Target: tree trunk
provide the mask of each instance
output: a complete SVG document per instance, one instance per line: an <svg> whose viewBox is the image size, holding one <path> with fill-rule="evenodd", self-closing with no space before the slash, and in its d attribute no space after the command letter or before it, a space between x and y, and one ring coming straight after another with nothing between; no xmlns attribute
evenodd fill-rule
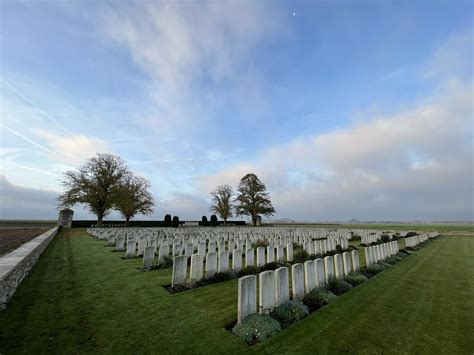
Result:
<svg viewBox="0 0 474 355"><path fill-rule="evenodd" d="M256 219L256 216L254 215L251 216L252 220L252 225L255 226L256 226L256 221L257 223Z"/></svg>
<svg viewBox="0 0 474 355"><path fill-rule="evenodd" d="M125 226L128 227L129 225L129 223L130 217L126 217L126 221Z"/></svg>
<svg viewBox="0 0 474 355"><path fill-rule="evenodd" d="M103 214L102 216L102 214L98 214L98 220L97 224L99 228L102 227Z"/></svg>

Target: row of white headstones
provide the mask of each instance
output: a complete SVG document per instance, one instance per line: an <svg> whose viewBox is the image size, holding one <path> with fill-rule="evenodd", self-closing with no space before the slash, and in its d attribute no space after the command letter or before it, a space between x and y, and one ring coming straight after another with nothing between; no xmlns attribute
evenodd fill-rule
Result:
<svg viewBox="0 0 474 355"><path fill-rule="evenodd" d="M272 271L264 271L258 275L258 308L257 304L257 276L249 275L238 279L238 299L237 322L239 323L249 315L257 312L264 313L270 313L274 308L286 303L290 300L289 277L288 267L282 267ZM353 251L308 261L303 264L295 264L291 266L292 278L292 300L301 300L316 287L324 287L331 278L341 279L353 271L360 272L359 255L357 249ZM367 266L385 259L400 252L397 240L364 248ZM415 246L439 235L438 231L407 238L405 240L407 246Z"/></svg>
<svg viewBox="0 0 474 355"><path fill-rule="evenodd" d="M414 247L428 240L428 239L437 237L439 234L439 232L435 231L434 232L426 233L411 237L405 238L406 247Z"/></svg>
<svg viewBox="0 0 474 355"><path fill-rule="evenodd" d="M238 303L237 322L239 323L249 315L257 312L257 309L261 313L270 313L274 308L286 303L290 300L289 267L281 267L273 271L267 271L261 272L258 276L258 309L257 306L257 275L250 275L239 278L238 283ZM301 300L316 287L324 287L331 278L342 279L352 271L356 272L360 271L359 256L357 249L352 251L325 257L291 265L291 291L293 300Z"/></svg>

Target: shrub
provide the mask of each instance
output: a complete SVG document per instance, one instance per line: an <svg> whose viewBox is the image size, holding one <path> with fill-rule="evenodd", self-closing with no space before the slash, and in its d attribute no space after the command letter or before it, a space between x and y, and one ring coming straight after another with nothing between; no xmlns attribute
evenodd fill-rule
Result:
<svg viewBox="0 0 474 355"><path fill-rule="evenodd" d="M236 278L236 274L234 272L230 271L225 271L227 272L219 272L215 273L212 277L206 279L205 282L208 283L216 283L230 280Z"/></svg>
<svg viewBox="0 0 474 355"><path fill-rule="evenodd" d="M160 264L159 263L159 268L169 268L173 266L173 257L169 256L165 256L164 258L164 262Z"/></svg>
<svg viewBox="0 0 474 355"><path fill-rule="evenodd" d="M400 257L396 255L393 255L391 256L385 260L386 262L387 263L391 265L395 264L402 260L403 258Z"/></svg>
<svg viewBox="0 0 474 355"><path fill-rule="evenodd" d="M342 246L343 245L337 244L336 247L336 252L338 253L342 253L344 250Z"/></svg>
<svg viewBox="0 0 474 355"><path fill-rule="evenodd" d="M390 236L387 234L383 234L381 237L381 241L385 243L390 241Z"/></svg>
<svg viewBox="0 0 474 355"><path fill-rule="evenodd" d="M238 272L237 273L237 277L239 277L239 278L244 276L256 274L258 273L258 269L256 267L252 266L248 266L242 269Z"/></svg>
<svg viewBox="0 0 474 355"><path fill-rule="evenodd" d="M254 244L254 248L261 247L266 247L270 244L267 241L263 240L257 240Z"/></svg>
<svg viewBox="0 0 474 355"><path fill-rule="evenodd" d="M404 250L400 250L396 255L402 258L403 258L409 255L409 253Z"/></svg>
<svg viewBox="0 0 474 355"><path fill-rule="evenodd" d="M209 224L208 220L206 216L202 216L202 219L201 224L203 227L207 227Z"/></svg>
<svg viewBox="0 0 474 355"><path fill-rule="evenodd" d="M341 295L349 290L354 287L349 283L347 281L335 279L336 278L333 278L328 281L327 286L326 286L328 290L332 292L336 295Z"/></svg>
<svg viewBox="0 0 474 355"><path fill-rule="evenodd" d="M172 227L177 228L179 227L179 218L178 216L174 216L172 222Z"/></svg>
<svg viewBox="0 0 474 355"><path fill-rule="evenodd" d="M211 215L210 220L210 226L214 227L218 226L218 220L216 215Z"/></svg>
<svg viewBox="0 0 474 355"><path fill-rule="evenodd" d="M306 250L302 249L298 248L300 249L294 250L293 261L296 263L301 263L307 260L308 260L308 256L309 256Z"/></svg>
<svg viewBox="0 0 474 355"><path fill-rule="evenodd" d="M392 265L390 264L385 261L380 261L377 263L384 267L384 269L386 269L390 267Z"/></svg>
<svg viewBox="0 0 474 355"><path fill-rule="evenodd" d="M369 278L373 277L374 276L385 269L382 265L378 264L374 264L370 265L363 270L362 273Z"/></svg>
<svg viewBox="0 0 474 355"><path fill-rule="evenodd" d="M281 266L276 262L270 262L272 263L268 263L259 268L259 270L260 272L270 270L274 270Z"/></svg>
<svg viewBox="0 0 474 355"><path fill-rule="evenodd" d="M164 227L171 227L172 225L172 218L170 214L166 214L164 218Z"/></svg>
<svg viewBox="0 0 474 355"><path fill-rule="evenodd" d="M417 236L419 234L416 232L411 231L413 232L409 232L404 236L407 237Z"/></svg>
<svg viewBox="0 0 474 355"><path fill-rule="evenodd" d="M279 323L268 315L256 313L248 316L239 324L235 325L232 331L233 333L248 344L252 345L253 344L259 343L268 338L277 334L281 329L281 327Z"/></svg>
<svg viewBox="0 0 474 355"><path fill-rule="evenodd" d="M366 281L367 281L367 277L364 275L359 273L353 272L351 272L343 279L352 285L355 286L356 286Z"/></svg>
<svg viewBox="0 0 474 355"><path fill-rule="evenodd" d="M328 304L337 298L332 292L324 288L315 288L308 294L304 297L303 303L312 311L316 310L325 305Z"/></svg>
<svg viewBox="0 0 474 355"><path fill-rule="evenodd" d="M275 308L273 312L273 316L279 320L280 320L282 324L288 325L296 322L306 317L309 313L308 307L304 305L301 301L290 301L286 303Z"/></svg>
<svg viewBox="0 0 474 355"><path fill-rule="evenodd" d="M352 232L351 231L352 237L351 235L350 241L356 241L361 240L361 236L358 235Z"/></svg>

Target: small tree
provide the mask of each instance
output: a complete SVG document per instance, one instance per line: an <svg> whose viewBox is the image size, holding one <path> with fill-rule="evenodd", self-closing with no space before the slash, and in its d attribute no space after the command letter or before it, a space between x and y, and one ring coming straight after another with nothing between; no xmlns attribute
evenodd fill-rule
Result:
<svg viewBox="0 0 474 355"><path fill-rule="evenodd" d="M166 214L164 218L164 227L171 227L172 225L172 218L170 214Z"/></svg>
<svg viewBox="0 0 474 355"><path fill-rule="evenodd" d="M211 206L210 211L217 214L224 220L224 224L226 224L228 218L232 216L232 188L228 185L220 185L211 193L213 205Z"/></svg>
<svg viewBox="0 0 474 355"><path fill-rule="evenodd" d="M75 170L67 171L64 175L64 180L61 182L65 190L58 198L58 207L63 208L70 207L78 203L86 205L90 212L97 216L98 226L102 226L102 220L112 209L116 201L116 196L115 192L117 187L124 175L128 173L128 169L121 158L110 154L98 154L94 157L89 159L81 166Z"/></svg>
<svg viewBox="0 0 474 355"><path fill-rule="evenodd" d="M201 225L204 227L208 226L208 220L206 216L202 216L202 220Z"/></svg>
<svg viewBox="0 0 474 355"><path fill-rule="evenodd" d="M144 178L136 176L129 172L124 175L117 187L115 207L122 215L126 220L126 226L129 226L129 220L137 214L150 215L153 211L153 198L151 194L148 190L150 187L150 182Z"/></svg>
<svg viewBox="0 0 474 355"><path fill-rule="evenodd" d="M218 220L216 215L211 215L210 221L210 225L213 227L219 226L218 225Z"/></svg>
<svg viewBox="0 0 474 355"><path fill-rule="evenodd" d="M275 210L271 204L270 195L266 190L265 186L258 178L255 174L251 173L244 176L241 180L237 188L238 194L235 200L236 204L235 208L236 214L240 216L247 215L251 217L253 226L256 226L256 219L258 215L263 215L267 216L275 214Z"/></svg>
<svg viewBox="0 0 474 355"><path fill-rule="evenodd" d="M178 228L180 223L179 222L179 217L177 216L173 216L172 223L172 227L177 228Z"/></svg>

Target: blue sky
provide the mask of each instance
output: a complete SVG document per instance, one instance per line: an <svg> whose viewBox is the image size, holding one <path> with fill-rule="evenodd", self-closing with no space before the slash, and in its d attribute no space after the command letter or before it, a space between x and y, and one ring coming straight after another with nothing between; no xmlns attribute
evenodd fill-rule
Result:
<svg viewBox="0 0 474 355"><path fill-rule="evenodd" d="M154 219L168 212L189 219L198 218L209 209L209 193L218 183L236 186L242 175L253 170L268 185L279 217L303 220L473 220L473 4L468 1L297 1L123 2L87 1L5 1L1 3L1 137L0 164L2 199L1 218L55 218L54 196L61 191L60 175L98 152L110 152L123 157L134 171L150 180L157 203ZM87 213L77 208L77 218L87 218Z"/></svg>

